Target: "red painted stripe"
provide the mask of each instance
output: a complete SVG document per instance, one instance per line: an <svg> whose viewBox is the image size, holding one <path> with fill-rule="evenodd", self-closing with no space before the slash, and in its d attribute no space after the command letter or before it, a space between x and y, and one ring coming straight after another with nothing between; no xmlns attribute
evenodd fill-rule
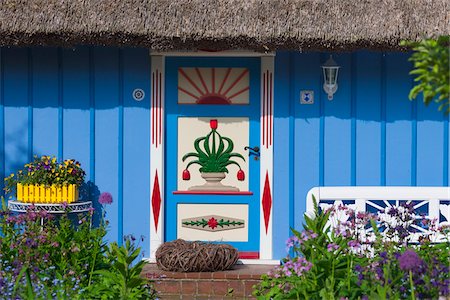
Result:
<svg viewBox="0 0 450 300"><path fill-rule="evenodd" d="M209 93L209 91L203 78L199 70L199 68L195 68L197 74L207 94Z"/></svg>
<svg viewBox="0 0 450 300"><path fill-rule="evenodd" d="M229 101L230 100L233 98L234 98L239 95L243 93L244 93L244 92L249 90L249 87L247 87L243 89L228 97Z"/></svg>
<svg viewBox="0 0 450 300"><path fill-rule="evenodd" d="M152 145L154 144L155 126L155 75L153 71L152 74L152 108L151 106L152 114Z"/></svg>
<svg viewBox="0 0 450 300"><path fill-rule="evenodd" d="M194 98L198 101L200 98L194 94L180 87L178 87L178 91L179 90L188 95Z"/></svg>
<svg viewBox="0 0 450 300"><path fill-rule="evenodd" d="M175 195L184 195L182 194L191 195L253 195L253 192L249 191L230 192L224 191L173 191L172 193Z"/></svg>
<svg viewBox="0 0 450 300"><path fill-rule="evenodd" d="M162 74L163 73L159 72L159 126L159 143L161 146L162 142L162 122L163 124L162 114L163 110L162 109Z"/></svg>
<svg viewBox="0 0 450 300"><path fill-rule="evenodd" d="M237 78L228 88L228 89L222 94L226 96L229 91L244 77L247 72L248 74L248 69L245 69Z"/></svg>
<svg viewBox="0 0 450 300"><path fill-rule="evenodd" d="M269 127L270 131L269 137L270 135L270 145L272 145L272 136L273 123L272 125L273 119L273 86L272 77L272 73L270 73L270 81L269 85L270 89L269 94L269 108L270 112L269 117L270 119L270 123Z"/></svg>
<svg viewBox="0 0 450 300"><path fill-rule="evenodd" d="M191 85L201 94L199 95L204 95L204 94L200 89L195 83L196 82L193 82L191 78L189 78L185 72L184 72L182 68L179 68L180 75L181 73L182 75L182 76L186 78Z"/></svg>
<svg viewBox="0 0 450 300"><path fill-rule="evenodd" d="M215 68L212 68L212 83L211 81L212 85L212 93L215 93Z"/></svg>
<svg viewBox="0 0 450 300"><path fill-rule="evenodd" d="M262 110L262 135L263 139L262 144L264 147L265 143L265 105L266 87L266 75L267 74L263 73L263 93Z"/></svg>
<svg viewBox="0 0 450 300"><path fill-rule="evenodd" d="M157 69L155 74L156 80L155 87L156 85L156 92L155 107L156 111L155 112L155 140L156 148L158 148L158 138L159 140L158 133L158 129L159 119L158 121L159 115L158 111L159 107L159 86L158 82L159 78L158 73L159 75L159 70Z"/></svg>
<svg viewBox="0 0 450 300"><path fill-rule="evenodd" d="M270 119L269 112L269 104L268 106L269 100L269 73L267 69L266 74L266 87L267 85L266 92L265 102L266 108L266 123L265 121L266 127L266 131L265 129L266 135L266 149L268 149L269 143L269 117Z"/></svg>
<svg viewBox="0 0 450 300"><path fill-rule="evenodd" d="M221 94L221 92L224 86L225 82L226 82L231 71L231 68L228 68L224 78L218 91L218 94Z"/></svg>
<svg viewBox="0 0 450 300"><path fill-rule="evenodd" d="M239 254L239 258L242 259L259 259L260 257L260 256L259 252L255 251L254 252L250 251L240 251Z"/></svg>

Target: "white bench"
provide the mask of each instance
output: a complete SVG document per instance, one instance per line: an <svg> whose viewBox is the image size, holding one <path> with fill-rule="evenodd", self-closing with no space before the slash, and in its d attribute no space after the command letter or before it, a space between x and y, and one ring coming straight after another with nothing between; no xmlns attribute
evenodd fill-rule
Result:
<svg viewBox="0 0 450 300"><path fill-rule="evenodd" d="M421 219L424 217L431 220L436 219L439 224L445 224L450 225L450 187L427 187L377 186L371 187L353 186L341 187L314 187L307 193L306 206L307 212L311 212L314 210L313 203L313 194L321 210L333 206L344 205L358 212L370 212L375 213L383 211L385 208L398 206L403 203L409 203L413 200L415 219ZM415 232L412 240L416 240L421 233L427 233L425 228L415 225L411 225Z"/></svg>

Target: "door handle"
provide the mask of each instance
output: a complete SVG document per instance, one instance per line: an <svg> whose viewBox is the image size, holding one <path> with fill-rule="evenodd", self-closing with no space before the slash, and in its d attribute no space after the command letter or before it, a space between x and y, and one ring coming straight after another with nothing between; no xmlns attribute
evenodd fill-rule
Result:
<svg viewBox="0 0 450 300"><path fill-rule="evenodd" d="M260 148L258 146L252 147L254 148L247 146L245 146L244 149L245 151L249 150L249 156L254 156L255 161L256 160L259 160L260 154Z"/></svg>

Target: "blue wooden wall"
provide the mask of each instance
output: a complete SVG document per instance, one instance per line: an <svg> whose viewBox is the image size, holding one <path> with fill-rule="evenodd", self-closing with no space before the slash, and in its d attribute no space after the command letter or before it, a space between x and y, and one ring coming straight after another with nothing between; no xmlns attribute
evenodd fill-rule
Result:
<svg viewBox="0 0 450 300"><path fill-rule="evenodd" d="M274 237L275 257L283 257L285 249L280 247L289 235L289 228L301 228L308 190L315 186L449 186L449 118L437 111L437 105L426 106L420 101L408 101L408 93L414 81L408 74L412 66L406 53L360 52L335 54L334 58L341 67L338 80L339 88L332 101L328 100L322 88L323 80L320 66L329 58L325 53L305 53L283 52L277 53L275 67L275 78L274 165L274 228L277 233ZM313 90L315 94L315 105L300 105L300 90Z"/></svg>
<svg viewBox="0 0 450 300"><path fill-rule="evenodd" d="M333 55L340 65L339 88L332 101L328 101L322 89L321 64L329 57L320 53L278 52L275 59L274 184L274 259L285 256L285 241L289 235L290 227L301 228L308 190L314 186L367 185L449 186L449 120L433 106L427 108L420 102L411 102L406 98L413 82L408 73L411 67L406 53L358 52ZM149 163L150 114L149 109L150 57L147 49L128 49L79 47L74 49L40 48L0 48L0 174L2 178L19 168L35 155L54 155L61 159L74 158L80 161L87 173L87 180L93 184L92 193L110 192L115 200L106 210L110 222L108 240L121 240L124 234L144 235L146 239L142 245L148 257L150 212ZM300 105L300 90L315 90L315 105ZM147 98L140 102L133 101L132 92L136 88L144 89Z"/></svg>
<svg viewBox="0 0 450 300"><path fill-rule="evenodd" d="M122 240L122 235L133 234L138 238L145 235L145 241L141 243L147 256L149 252L150 191L149 186L149 132L150 128L149 107L150 58L147 49L90 48L82 47L74 49L40 48L2 48L0 58L0 172L2 178L21 167L25 163L31 160L33 155L54 155L61 159L73 158L80 161L87 174L86 179L93 184L92 193L94 197L103 192L111 192L114 203L106 208L106 217L110 223L107 240ZM147 96L143 101L137 102L132 99L132 91L136 88L142 88Z"/></svg>

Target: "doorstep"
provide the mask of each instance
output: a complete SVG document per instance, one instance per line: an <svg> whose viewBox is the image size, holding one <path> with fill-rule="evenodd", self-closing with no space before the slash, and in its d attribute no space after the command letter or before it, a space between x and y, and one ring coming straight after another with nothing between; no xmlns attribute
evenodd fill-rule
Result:
<svg viewBox="0 0 450 300"><path fill-rule="evenodd" d="M191 272L187 273L177 272L168 272L159 270L155 263L145 265L143 275L148 278L154 280L156 290L158 291L160 299L254 299L252 296L252 286L259 283L262 274L266 274L276 266L272 265L234 265L232 269L224 271L212 272Z"/></svg>

